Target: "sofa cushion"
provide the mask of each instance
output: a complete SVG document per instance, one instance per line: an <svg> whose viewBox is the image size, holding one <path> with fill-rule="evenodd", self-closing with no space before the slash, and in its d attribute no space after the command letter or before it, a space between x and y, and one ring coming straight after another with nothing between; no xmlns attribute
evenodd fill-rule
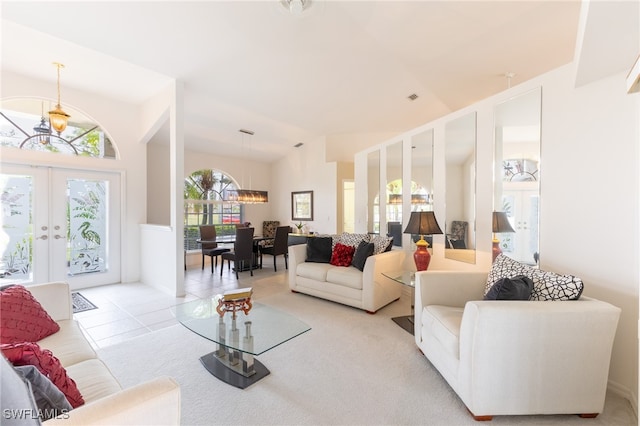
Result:
<svg viewBox="0 0 640 426"><path fill-rule="evenodd" d="M499 254L496 258L493 263L489 272L485 288L484 295L486 296L490 289L499 279L515 277L519 275L523 275L531 278L533 269L529 266L519 262L503 254Z"/></svg>
<svg viewBox="0 0 640 426"><path fill-rule="evenodd" d="M81 392L86 403L90 403L120 391L122 388L108 368L100 359L91 359L73 365L67 368L68 374L74 378L78 388Z"/></svg>
<svg viewBox="0 0 640 426"><path fill-rule="evenodd" d="M340 243L337 243L333 250L331 258L330 264L336 266L350 266L352 261L355 250L355 248L351 246L344 245Z"/></svg>
<svg viewBox="0 0 640 426"><path fill-rule="evenodd" d="M511 278L502 278L495 283L484 297L484 300L529 300L533 289L533 281L529 278L523 275L522 275Z"/></svg>
<svg viewBox="0 0 640 426"><path fill-rule="evenodd" d="M95 352L90 343L84 335L78 322L74 320L63 320L58 322L60 330L56 333L38 341L38 345L42 348L52 350L65 368L74 364L88 359L92 359L97 357Z"/></svg>
<svg viewBox="0 0 640 426"><path fill-rule="evenodd" d="M328 270L326 277L326 281L330 283L337 284L356 289L362 289L362 272L354 267L349 267L345 268L341 267L335 267Z"/></svg>
<svg viewBox="0 0 640 426"><path fill-rule="evenodd" d="M315 263L312 262L308 263L301 263L297 266L296 271L296 275L305 278L315 280L321 282L325 282L327 275L327 271L335 267L327 263Z"/></svg>
<svg viewBox="0 0 640 426"><path fill-rule="evenodd" d="M363 271L367 258L373 254L374 248L374 243L367 243L366 241L362 241L358 246L355 251L352 262L352 266L356 268L361 271Z"/></svg>
<svg viewBox="0 0 640 426"><path fill-rule="evenodd" d="M9 361L17 366L24 365L33 365L64 393L71 406L75 408L85 403L73 379L69 377L65 369L57 358L53 354L50 350L40 348L38 344L34 342L21 342L23 343L1 344L0 348Z"/></svg>
<svg viewBox="0 0 640 426"><path fill-rule="evenodd" d="M307 251L306 262L329 263L331 259L332 251L332 238L328 237L316 237L312 238L307 238Z"/></svg>
<svg viewBox="0 0 640 426"><path fill-rule="evenodd" d="M11 343L29 341L37 341L58 331L60 326L53 320L40 304L24 286L19 285L15 285L5 289L0 292L0 343Z"/></svg>
<svg viewBox="0 0 640 426"><path fill-rule="evenodd" d="M464 308L435 305L431 305L423 308L422 322L423 326L431 331L433 335L442 345L446 351L457 359L459 359L459 347L460 327Z"/></svg>

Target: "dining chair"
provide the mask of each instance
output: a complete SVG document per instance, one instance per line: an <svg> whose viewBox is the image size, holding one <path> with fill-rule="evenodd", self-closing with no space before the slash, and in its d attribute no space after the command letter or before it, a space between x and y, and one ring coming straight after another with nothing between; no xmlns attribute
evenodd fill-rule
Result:
<svg viewBox="0 0 640 426"><path fill-rule="evenodd" d="M273 256L274 266L274 271L277 271L276 260L278 255L283 255L285 262L285 268L288 269L288 236L290 228L289 226L280 226L276 228L274 241L273 245L269 246L265 246L261 248L260 267L262 267L262 254L268 254Z"/></svg>
<svg viewBox="0 0 640 426"><path fill-rule="evenodd" d="M226 252L231 252L229 248L218 247L217 242L210 242L216 240L217 236L215 225L200 225L199 227L201 243L202 261L202 269L204 269L204 264L205 256L211 256L211 271L214 272L214 260L217 268L217 261L219 256Z"/></svg>
<svg viewBox="0 0 640 426"><path fill-rule="evenodd" d="M241 268L248 263L251 276L253 276L254 262L254 253L253 248L254 244L253 240L254 228L236 228L236 236L233 251L228 252L221 254L222 262L220 272L221 277L224 267L224 260L227 260L229 269L231 269L231 262L233 260L236 277L238 279L238 273Z"/></svg>

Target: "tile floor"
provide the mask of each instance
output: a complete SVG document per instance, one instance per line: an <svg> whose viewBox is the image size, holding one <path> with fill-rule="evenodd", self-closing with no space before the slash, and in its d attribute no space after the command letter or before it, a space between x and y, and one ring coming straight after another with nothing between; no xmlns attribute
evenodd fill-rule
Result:
<svg viewBox="0 0 640 426"><path fill-rule="evenodd" d="M255 271L252 278L249 272L241 272L238 281L235 277L235 273L225 268L221 277L219 264L212 275L209 263L201 270L200 265L190 265L185 273L185 297L173 297L155 288L139 283L116 284L76 290L99 308L73 315L81 324L85 334L95 349L118 343L131 338L162 328L178 324L170 310L172 306L198 298L203 298L218 294L230 289L252 286L252 282L267 278L271 280L275 277L280 285L286 282L286 273L284 261L280 256L278 260L278 271L274 272L272 264L264 265L264 269Z"/></svg>

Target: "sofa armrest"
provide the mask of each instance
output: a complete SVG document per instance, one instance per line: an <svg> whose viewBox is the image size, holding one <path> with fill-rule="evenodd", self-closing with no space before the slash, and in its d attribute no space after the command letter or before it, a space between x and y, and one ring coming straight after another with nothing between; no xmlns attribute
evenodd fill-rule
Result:
<svg viewBox="0 0 640 426"><path fill-rule="evenodd" d="M181 402L180 397L180 387L174 380L168 377L161 377L121 391L77 408L60 417L46 421L43 425L139 425L180 425Z"/></svg>
<svg viewBox="0 0 640 426"><path fill-rule="evenodd" d="M306 260L307 247L306 243L302 244L292 245L288 247L288 260L289 282L289 286L293 291L296 287L296 270L298 265Z"/></svg>
<svg viewBox="0 0 640 426"><path fill-rule="evenodd" d="M70 288L68 283L64 282L51 282L32 285L28 286L27 288L43 307L47 313L51 316L54 321L69 320L73 318L73 307Z"/></svg>
<svg viewBox="0 0 640 426"><path fill-rule="evenodd" d="M400 297L401 293L401 285L388 278L383 277L381 273L398 271L402 269L405 252L401 250L391 250L391 251L369 256L366 261L363 270L362 280L363 300L363 309L369 312L376 312L376 310L388 303Z"/></svg>

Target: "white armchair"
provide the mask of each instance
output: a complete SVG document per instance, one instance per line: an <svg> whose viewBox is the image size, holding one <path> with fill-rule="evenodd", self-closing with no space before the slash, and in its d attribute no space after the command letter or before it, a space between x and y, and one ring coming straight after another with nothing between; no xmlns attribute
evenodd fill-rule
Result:
<svg viewBox="0 0 640 426"><path fill-rule="evenodd" d="M482 300L487 277L487 272L425 271L416 274L415 309L415 339L419 348L459 396L476 420L489 420L495 415L578 414L584 417L594 417L603 410L613 341L621 309L607 303L586 297L573 301L522 301Z"/></svg>

